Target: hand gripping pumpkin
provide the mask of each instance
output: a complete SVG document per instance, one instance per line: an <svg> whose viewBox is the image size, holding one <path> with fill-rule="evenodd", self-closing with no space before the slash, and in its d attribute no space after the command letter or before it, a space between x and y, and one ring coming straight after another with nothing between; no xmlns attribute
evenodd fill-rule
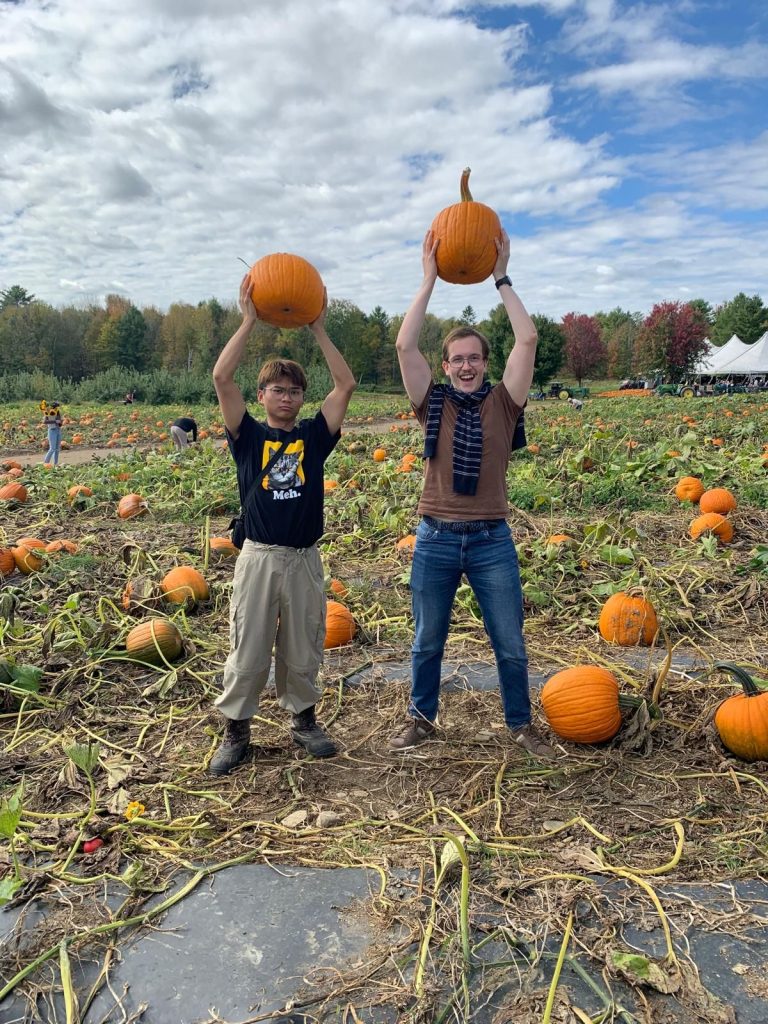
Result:
<svg viewBox="0 0 768 1024"><path fill-rule="evenodd" d="M264 257L255 263L250 271L251 297L260 320L277 327L296 327L305 326L315 321L322 311L324 300L324 285L319 273L308 261L299 256L285 253L276 253Z"/></svg>
<svg viewBox="0 0 768 1024"><path fill-rule="evenodd" d="M495 239L501 237L502 230L498 215L489 207L473 200L468 185L470 168L466 168L462 174L460 187L461 201L442 210L435 218L431 226L435 239L439 241L436 257L438 275L447 282L457 284L471 284L483 281L492 273L497 257Z"/></svg>

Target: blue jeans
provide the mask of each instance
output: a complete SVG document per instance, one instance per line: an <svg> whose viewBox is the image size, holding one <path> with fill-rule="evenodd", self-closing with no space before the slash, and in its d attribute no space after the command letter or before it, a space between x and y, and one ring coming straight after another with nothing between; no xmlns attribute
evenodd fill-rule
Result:
<svg viewBox="0 0 768 1024"><path fill-rule="evenodd" d="M485 627L495 654L505 721L510 728L517 728L531 721L527 658L523 636L523 604L517 555L509 527L504 520L491 521L478 533L456 533L437 530L422 520L417 530L411 577L412 605L416 629L412 655L412 684L409 715L433 722L437 716L442 658L450 624L451 609L461 577L465 574L481 609Z"/></svg>
<svg viewBox="0 0 768 1024"><path fill-rule="evenodd" d="M48 463L52 461L54 465L58 465L59 456L61 444L62 430L60 426L48 426L48 443L49 447L44 459L44 463Z"/></svg>

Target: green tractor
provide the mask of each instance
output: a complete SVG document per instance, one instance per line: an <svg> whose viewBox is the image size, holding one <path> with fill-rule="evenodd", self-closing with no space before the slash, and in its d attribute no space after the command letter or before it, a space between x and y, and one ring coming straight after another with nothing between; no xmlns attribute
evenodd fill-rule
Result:
<svg viewBox="0 0 768 1024"><path fill-rule="evenodd" d="M589 389L585 387L578 387L570 385L566 385L561 382L551 382L546 397L564 400L572 398L585 398L589 396Z"/></svg>
<svg viewBox="0 0 768 1024"><path fill-rule="evenodd" d="M687 398L691 398L697 396L699 392L696 386L689 384L681 384L661 383L655 389L656 396L671 396Z"/></svg>

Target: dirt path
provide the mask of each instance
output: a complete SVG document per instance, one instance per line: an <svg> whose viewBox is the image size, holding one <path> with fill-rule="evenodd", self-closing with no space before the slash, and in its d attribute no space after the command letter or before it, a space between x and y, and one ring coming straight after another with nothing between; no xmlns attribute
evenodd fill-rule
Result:
<svg viewBox="0 0 768 1024"><path fill-rule="evenodd" d="M77 447L64 450L60 453L59 466L86 464L94 460L118 456L123 456L136 450L145 451L156 446L148 445L136 445L138 446L108 448L104 446ZM378 433L388 433L393 425L402 430L418 429L418 424L412 419L405 421L392 418L388 418L369 423L345 423L342 429L344 434L359 433L369 434ZM3 452L2 457L15 459L23 466L39 464L44 461L45 449L33 452L19 450Z"/></svg>

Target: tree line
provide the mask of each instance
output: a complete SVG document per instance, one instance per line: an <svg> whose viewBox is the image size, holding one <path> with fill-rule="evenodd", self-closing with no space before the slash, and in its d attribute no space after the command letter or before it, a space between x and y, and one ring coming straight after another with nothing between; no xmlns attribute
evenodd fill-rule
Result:
<svg viewBox="0 0 768 1024"><path fill-rule="evenodd" d="M210 299L197 304L175 303L164 313L154 307L139 308L122 295L109 295L103 305L54 307L16 285L0 293L0 371L4 400L38 396L14 393L38 386L42 378L65 390L70 401L76 393L87 399L115 400L132 388L143 401L213 400L210 372L222 348L242 320L238 307ZM569 312L559 321L537 313L533 317L540 335L534 380L541 386L563 372L579 380L604 376L618 378L659 371L674 381L686 376L706 348L706 339L719 346L734 334L751 344L768 329L768 311L759 297L741 293L714 309L704 300L658 303L647 316L619 308L591 315ZM343 353L363 390L393 391L402 388L394 344L403 316L387 314L380 305L367 314L347 299L331 299L326 318L327 333ZM469 305L455 318L426 315L420 344L435 373L440 374L442 337L459 323L476 327L490 339L490 376L499 379L514 338L501 302L481 321ZM269 355L293 358L324 379L324 366L309 329L279 329L260 322L254 331L241 372L245 382Z"/></svg>

